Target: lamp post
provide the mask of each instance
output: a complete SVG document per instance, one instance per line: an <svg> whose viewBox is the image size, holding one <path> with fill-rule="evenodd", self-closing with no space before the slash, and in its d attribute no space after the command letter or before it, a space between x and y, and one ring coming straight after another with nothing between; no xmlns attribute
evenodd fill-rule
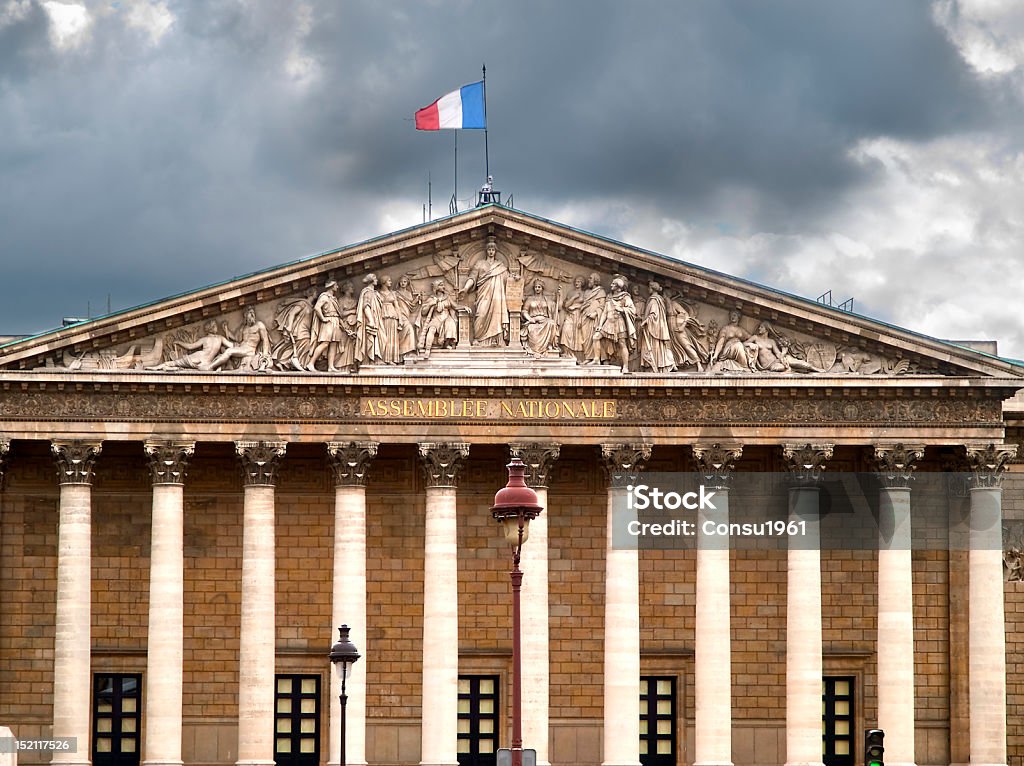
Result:
<svg viewBox="0 0 1024 766"><path fill-rule="evenodd" d="M494 503L491 509L493 518L502 524L506 541L512 546L513 558L513 567L510 573L513 596L513 696L511 753L513 766L522 766L523 752L521 710L521 655L520 596L523 573L519 567L522 547L528 537L529 522L538 516L543 509L538 502L538 495L525 484L525 464L518 458L513 458L507 466L509 477L507 485L496 493Z"/></svg>
<svg viewBox="0 0 1024 766"><path fill-rule="evenodd" d="M360 657L357 649L349 639L350 627L342 624L339 628L340 639L331 647L329 657L341 683L340 704L341 708L340 721L340 766L346 766L346 707L347 703L346 684L347 678L350 668Z"/></svg>

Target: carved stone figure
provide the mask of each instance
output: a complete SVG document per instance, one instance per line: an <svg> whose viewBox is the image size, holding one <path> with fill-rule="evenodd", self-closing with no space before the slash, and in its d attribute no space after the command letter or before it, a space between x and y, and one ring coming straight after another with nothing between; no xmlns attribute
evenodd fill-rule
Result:
<svg viewBox="0 0 1024 766"><path fill-rule="evenodd" d="M232 343L211 363L213 369L220 369L229 361L236 360L235 369L246 370L267 370L272 366L271 345L269 334L265 324L256 318L255 307L247 306L244 311L242 324L232 332L226 321L222 323L223 335Z"/></svg>
<svg viewBox="0 0 1024 766"><path fill-rule="evenodd" d="M877 354L872 353L858 347L844 347L837 350L837 359L830 372L841 372L871 375L878 374L897 375L909 371L910 365L909 360L889 360Z"/></svg>
<svg viewBox="0 0 1024 766"><path fill-rule="evenodd" d="M1003 553L1004 578L1008 582L1020 582L1024 581L1024 551L1014 545Z"/></svg>
<svg viewBox="0 0 1024 766"><path fill-rule="evenodd" d="M204 335L196 341L192 342L175 341L174 346L190 353L173 360L145 368L159 371L183 369L189 369L203 371L210 371L217 369L215 362L221 352L231 347L231 342L225 337L219 333L216 321L208 320L203 326Z"/></svg>
<svg viewBox="0 0 1024 766"><path fill-rule="evenodd" d="M465 284L459 291L459 296L472 290L476 291L476 303L474 309L474 332L473 345L490 346L507 345L509 341L509 327L510 321L506 289L507 282L510 276L508 268L497 259L497 247L494 238L489 238L486 247L486 256L473 267Z"/></svg>
<svg viewBox="0 0 1024 766"><path fill-rule="evenodd" d="M432 348L437 347L450 348L456 344L458 336L458 327L455 300L449 296L445 281L437 278L432 284L434 294L424 300L421 311L422 325L419 352L428 359Z"/></svg>
<svg viewBox="0 0 1024 766"><path fill-rule="evenodd" d="M707 351L700 341L706 331L688 307L678 296L668 302L669 325L673 347L677 361L680 366L691 364L696 366L698 372L704 371L703 365L707 360Z"/></svg>
<svg viewBox="0 0 1024 766"><path fill-rule="evenodd" d="M381 306L380 342L382 356L381 361L386 364L402 364L406 356L415 352L415 339L398 295L392 288L393 282L391 276L383 276L378 294Z"/></svg>
<svg viewBox="0 0 1024 766"><path fill-rule="evenodd" d="M792 342L787 336L781 336L778 341L780 352L779 361L783 364L786 371L805 373L815 373L823 371L807 361L795 357L792 353Z"/></svg>
<svg viewBox="0 0 1024 766"><path fill-rule="evenodd" d="M626 289L626 283L624 277L618 276L611 281L611 291L606 297L603 310L596 324L593 337L595 352L595 356L588 360L588 364L597 364L602 359L616 359L621 365L621 372L628 375L630 350L636 345L636 316L634 304Z"/></svg>
<svg viewBox="0 0 1024 766"><path fill-rule="evenodd" d="M562 351L563 355L575 357L578 362L584 361L583 352L584 345L582 335L582 311L584 304L584 291L585 279L581 276L576 276L573 281L573 290L564 301L562 307L563 316L559 336L559 345Z"/></svg>
<svg viewBox="0 0 1024 766"><path fill-rule="evenodd" d="M544 281L538 278L533 281L533 293L525 299L521 311L521 338L524 346L528 352L536 356L543 356L552 352L558 353L558 325L555 317L556 309L556 302L551 300L544 292Z"/></svg>
<svg viewBox="0 0 1024 766"><path fill-rule="evenodd" d="M311 289L303 296L282 301L278 306L275 316L274 324L284 337L271 350L278 368L291 367L297 370L305 370L304 363L313 351L314 340L312 327L313 323L315 290Z"/></svg>
<svg viewBox="0 0 1024 766"><path fill-rule="evenodd" d="M720 329L717 342L708 362L716 370L741 371L749 371L750 367L746 349L743 344L750 338L750 334L739 325L740 315L738 311L730 311L729 322Z"/></svg>
<svg viewBox="0 0 1024 766"><path fill-rule="evenodd" d="M419 309L422 304L422 294L413 291L409 277L404 275L399 278L399 282L396 290L397 304L400 314L405 324L407 338L411 340L410 353L415 353L418 348L418 341L420 326L420 313ZM403 354L408 353L403 350ZM407 344L407 340L403 347Z"/></svg>
<svg viewBox="0 0 1024 766"><path fill-rule="evenodd" d="M345 337L345 331L342 326L341 306L338 297L338 283L332 279L325 286L324 292L317 298L311 319L311 337L315 339L315 345L310 353L306 369L315 371L317 362L326 350L328 354L327 363L327 372L338 372L337 359L339 347Z"/></svg>
<svg viewBox="0 0 1024 766"><path fill-rule="evenodd" d="M782 361L782 351L779 345L771 335L772 328L768 322L760 322L755 332L743 345L747 351L748 363L752 371L779 372L788 371L787 367Z"/></svg>
<svg viewBox="0 0 1024 766"><path fill-rule="evenodd" d="M669 326L668 308L659 282L651 280L649 284L650 297L646 302L645 311L639 327L640 369L647 368L655 372L668 372L676 369L676 360L672 348L672 337Z"/></svg>
<svg viewBox="0 0 1024 766"><path fill-rule="evenodd" d="M595 332L598 320L602 316L606 299L606 293L600 282L600 276L596 273L590 273L587 282L587 289L584 295L579 330L583 345L582 351L585 362L591 362L596 359L600 362L599 355L602 349L600 343L595 343Z"/></svg>
<svg viewBox="0 0 1024 766"><path fill-rule="evenodd" d="M365 276L363 280L364 287L360 294L356 309L356 333L355 356L357 364L372 364L383 360L382 327L382 302L377 289L378 280L375 274L371 273Z"/></svg>

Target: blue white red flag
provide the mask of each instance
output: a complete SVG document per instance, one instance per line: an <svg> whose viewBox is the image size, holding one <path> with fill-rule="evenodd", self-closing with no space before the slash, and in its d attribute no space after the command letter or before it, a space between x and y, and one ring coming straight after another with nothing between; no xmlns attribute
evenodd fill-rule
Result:
<svg viewBox="0 0 1024 766"><path fill-rule="evenodd" d="M484 82L480 81L467 85L440 98L432 104L415 112L415 128L420 130L461 129L486 129L484 98Z"/></svg>

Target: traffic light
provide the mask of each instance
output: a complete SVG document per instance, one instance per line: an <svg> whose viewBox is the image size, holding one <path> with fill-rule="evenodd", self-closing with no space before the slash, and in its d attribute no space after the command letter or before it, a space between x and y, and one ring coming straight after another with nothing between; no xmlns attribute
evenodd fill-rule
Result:
<svg viewBox="0 0 1024 766"><path fill-rule="evenodd" d="M868 729L865 733L865 762L866 766L884 766L884 748L883 744L884 736L884 731L877 729Z"/></svg>

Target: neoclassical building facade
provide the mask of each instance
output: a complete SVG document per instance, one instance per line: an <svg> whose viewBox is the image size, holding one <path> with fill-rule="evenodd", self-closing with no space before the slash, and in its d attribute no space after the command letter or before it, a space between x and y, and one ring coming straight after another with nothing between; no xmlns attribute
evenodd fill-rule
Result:
<svg viewBox="0 0 1024 766"><path fill-rule="evenodd" d="M1016 457L1024 418L1024 366L962 345L940 341L488 203L471 211L209 288L0 346L0 723L22 742L75 737L73 749L19 752L21 763L171 766L175 764L337 764L340 752L339 701L326 653L344 622L361 654L347 687L346 761L351 764L489 765L510 739L511 633L510 556L489 511L510 457L520 457L544 507L523 550L524 739L542 765L835 764L861 762L864 728L883 728L889 764L1010 764L1024 759L1024 663L1019 659L1024 597L1019 588L1024 489ZM613 534L613 508L649 472L691 472L718 492L717 521L762 512L730 486L740 473L786 475L783 517L815 524L828 505L822 477L841 472L872 476L870 507L879 526L896 531L872 546L621 546ZM927 474L950 476L941 507L968 520L964 540L910 544Z"/></svg>

